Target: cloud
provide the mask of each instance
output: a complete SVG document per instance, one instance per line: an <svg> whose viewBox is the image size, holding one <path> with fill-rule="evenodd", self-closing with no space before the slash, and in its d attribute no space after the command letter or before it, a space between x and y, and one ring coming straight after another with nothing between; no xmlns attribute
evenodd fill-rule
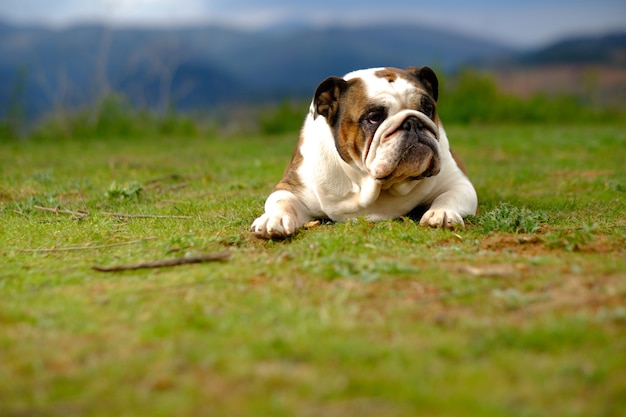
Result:
<svg viewBox="0 0 626 417"><path fill-rule="evenodd" d="M168 21L177 22L181 22L206 19L206 1L198 0L187 0L183 2L174 0L101 0L107 11L108 16L108 20L119 21L142 22L142 21L149 22L167 23Z"/></svg>
<svg viewBox="0 0 626 417"><path fill-rule="evenodd" d="M370 23L378 21L400 21L455 29L459 31L521 45L544 43L559 37L580 32L597 32L620 28L626 31L626 2L622 0L526 0L522 2L504 2L500 0L441 0L437 1L403 0L391 0L384 2L377 0L317 0L313 2L296 2L292 0L57 0L1 0L0 5L0 18L16 22L43 23L55 25L65 25L83 21L102 21L119 24L175 25L194 23L208 23L231 24L246 27L262 27L288 21L296 21L321 25Z"/></svg>
<svg viewBox="0 0 626 417"><path fill-rule="evenodd" d="M44 23L56 25L64 25L86 20L95 21L161 23L206 19L206 1L202 0L94 0L87 1L77 0L57 0L53 1L41 0L5 0L0 3L0 16L6 19L19 22L36 23Z"/></svg>

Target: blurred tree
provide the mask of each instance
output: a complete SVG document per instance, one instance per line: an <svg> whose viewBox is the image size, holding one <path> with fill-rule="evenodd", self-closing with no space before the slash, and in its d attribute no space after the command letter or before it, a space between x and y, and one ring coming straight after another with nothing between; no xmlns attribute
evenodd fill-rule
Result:
<svg viewBox="0 0 626 417"><path fill-rule="evenodd" d="M24 94L28 70L26 66L21 66L17 71L16 76L9 98L6 103L5 120L0 121L0 139L11 139L21 137L25 130L24 122L25 122L25 110Z"/></svg>

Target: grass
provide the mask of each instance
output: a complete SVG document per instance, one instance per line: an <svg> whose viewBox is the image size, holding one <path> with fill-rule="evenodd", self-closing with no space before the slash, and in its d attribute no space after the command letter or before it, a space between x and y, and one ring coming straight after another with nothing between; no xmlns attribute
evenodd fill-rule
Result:
<svg viewBox="0 0 626 417"><path fill-rule="evenodd" d="M256 240L247 231L291 155L295 136L221 138L213 137L118 138L4 143L0 162L0 416L270 415L275 416L448 416L617 416L626 414L626 136L623 126L516 126L447 128L452 144L464 158L479 193L481 214L468 220L466 229L454 232L422 228L409 218L373 224L361 219L344 224L322 224L283 242ZM91 269L93 265L113 265L219 251L227 248L233 256L225 262L102 274ZM141 214L153 217L119 217L109 213Z"/></svg>

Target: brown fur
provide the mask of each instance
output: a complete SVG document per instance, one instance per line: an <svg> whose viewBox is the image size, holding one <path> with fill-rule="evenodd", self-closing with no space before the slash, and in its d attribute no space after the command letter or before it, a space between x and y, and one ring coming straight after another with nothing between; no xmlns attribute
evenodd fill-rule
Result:
<svg viewBox="0 0 626 417"><path fill-rule="evenodd" d="M298 189L303 189L303 184L296 170L301 166L303 160L303 156L300 151L301 145L303 141L303 133L301 132L290 162L287 166L283 174L281 181L275 186L274 191L281 190L286 190L296 194Z"/></svg>
<svg viewBox="0 0 626 417"><path fill-rule="evenodd" d="M366 94L366 88L361 79L356 79L349 82L349 87L341 97L340 111L342 112L340 125L337 127L338 133L335 137L336 143L339 153L344 160L349 163L356 160L360 160L366 140L359 125L360 119L362 115L360 111L367 106L368 98Z"/></svg>
<svg viewBox="0 0 626 417"><path fill-rule="evenodd" d="M375 75L381 78L385 78L390 82L394 82L398 77L400 73L397 69L391 68L386 68L380 70L375 73Z"/></svg>
<svg viewBox="0 0 626 417"><path fill-rule="evenodd" d="M457 165L463 173L467 176L468 176L468 172L467 171L466 166L461 158L454 150L450 149L450 152Z"/></svg>

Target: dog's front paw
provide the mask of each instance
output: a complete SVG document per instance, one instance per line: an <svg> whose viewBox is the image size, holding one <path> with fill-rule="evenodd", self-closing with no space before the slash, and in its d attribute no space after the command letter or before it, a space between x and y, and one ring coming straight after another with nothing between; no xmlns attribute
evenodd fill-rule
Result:
<svg viewBox="0 0 626 417"><path fill-rule="evenodd" d="M250 231L260 238L269 239L283 239L289 236L293 235L298 226L295 218L291 215L287 213L281 213L271 214L265 213L254 221L251 227Z"/></svg>
<svg viewBox="0 0 626 417"><path fill-rule="evenodd" d="M450 229L459 228L463 228L464 224L462 216L457 212L455 210L443 208L436 209L430 209L423 215L420 221L421 226L440 227Z"/></svg>

